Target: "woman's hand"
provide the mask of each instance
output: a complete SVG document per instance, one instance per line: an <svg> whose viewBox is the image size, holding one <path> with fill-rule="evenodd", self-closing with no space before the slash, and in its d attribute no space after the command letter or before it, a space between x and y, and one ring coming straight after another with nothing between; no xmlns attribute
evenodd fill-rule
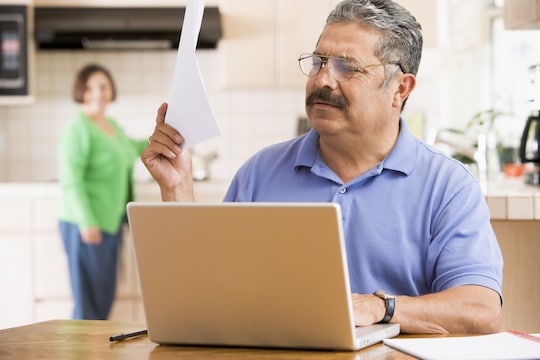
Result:
<svg viewBox="0 0 540 360"><path fill-rule="evenodd" d="M99 227L96 226L85 229L81 229L81 237L83 242L89 245L97 245L101 244L102 240L102 236Z"/></svg>
<svg viewBox="0 0 540 360"><path fill-rule="evenodd" d="M158 110L155 129L149 139L149 143L142 153L141 157L142 161L154 179L160 185L162 201L194 201L191 156L189 151L181 147L184 140L178 131L164 122L167 109L167 103L163 103Z"/></svg>

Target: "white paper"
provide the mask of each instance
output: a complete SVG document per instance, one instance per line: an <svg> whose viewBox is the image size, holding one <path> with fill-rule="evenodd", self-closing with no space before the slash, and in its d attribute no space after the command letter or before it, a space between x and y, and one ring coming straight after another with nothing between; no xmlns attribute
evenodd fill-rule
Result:
<svg viewBox="0 0 540 360"><path fill-rule="evenodd" d="M184 138L184 147L192 147L198 143L216 136L220 134L213 110L210 105L195 53L196 46L201 26L204 9L204 0L189 0L187 4L181 34L171 90L165 122L179 131Z"/></svg>
<svg viewBox="0 0 540 360"><path fill-rule="evenodd" d="M507 332L502 332L496 334L479 336L432 338L408 338L384 339L384 344L392 347L421 359L452 360L485 360L540 359L540 342L535 341L520 337Z"/></svg>

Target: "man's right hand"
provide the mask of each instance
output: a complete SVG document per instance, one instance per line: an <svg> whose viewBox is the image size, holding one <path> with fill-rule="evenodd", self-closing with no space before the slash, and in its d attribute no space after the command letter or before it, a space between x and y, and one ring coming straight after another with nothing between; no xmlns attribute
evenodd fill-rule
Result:
<svg viewBox="0 0 540 360"><path fill-rule="evenodd" d="M183 149L182 146L184 140L177 130L164 122L167 109L167 103L163 103L159 108L157 114L155 130L149 138L149 143L142 153L141 157L142 161L154 179L160 187L161 191L161 196L163 201L194 201L192 172L191 155L187 149Z"/></svg>

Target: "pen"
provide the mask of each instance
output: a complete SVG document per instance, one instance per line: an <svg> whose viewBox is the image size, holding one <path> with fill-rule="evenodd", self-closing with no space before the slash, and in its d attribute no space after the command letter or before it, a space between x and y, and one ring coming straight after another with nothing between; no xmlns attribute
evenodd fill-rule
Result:
<svg viewBox="0 0 540 360"><path fill-rule="evenodd" d="M520 337L528 339L533 341L540 342L540 337L539 337L529 334L528 333L515 330L507 330L507 332Z"/></svg>
<svg viewBox="0 0 540 360"><path fill-rule="evenodd" d="M111 342L124 340L130 338L139 336L144 335L145 335L149 332L146 330L142 330L140 331L133 332L131 333L121 334L113 336L112 335L109 339Z"/></svg>

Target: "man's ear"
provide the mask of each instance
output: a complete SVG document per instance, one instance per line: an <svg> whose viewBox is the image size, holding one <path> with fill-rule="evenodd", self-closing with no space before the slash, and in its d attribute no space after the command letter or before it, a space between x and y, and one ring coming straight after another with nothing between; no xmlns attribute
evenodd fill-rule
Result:
<svg viewBox="0 0 540 360"><path fill-rule="evenodd" d="M403 104L415 87L416 83L416 77L412 74L404 74L400 77L398 86L394 94L393 106L397 108L401 109Z"/></svg>

